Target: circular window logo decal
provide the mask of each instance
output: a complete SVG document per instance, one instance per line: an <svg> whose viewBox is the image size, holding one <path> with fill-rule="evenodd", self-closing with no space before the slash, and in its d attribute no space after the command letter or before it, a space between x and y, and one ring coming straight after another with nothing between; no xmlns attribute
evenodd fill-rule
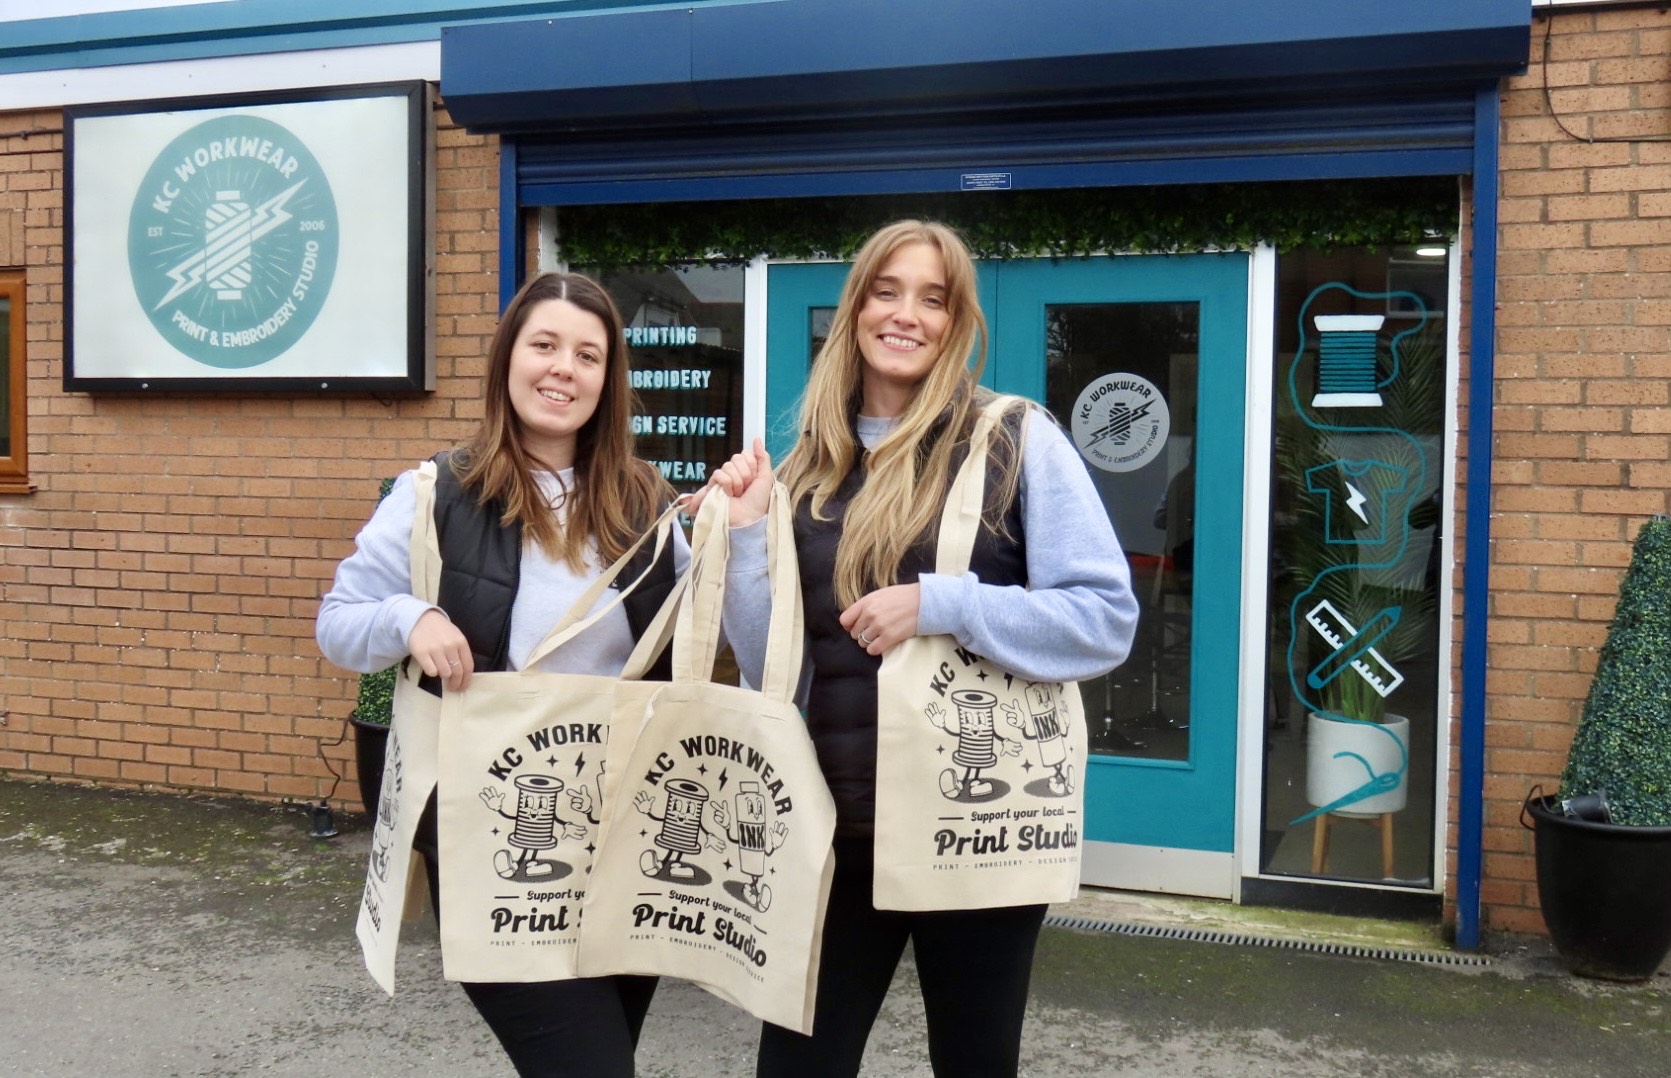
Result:
<svg viewBox="0 0 1671 1078"><path fill-rule="evenodd" d="M1170 417L1166 401L1156 386L1143 377L1132 374L1109 374L1089 384L1080 394L1073 408L1071 429L1075 442L1083 456L1095 466L1109 472L1127 472L1136 470L1155 457L1168 440Z"/></svg>
<svg viewBox="0 0 1671 1078"><path fill-rule="evenodd" d="M139 302L158 332L181 353L210 366L226 369L248 368L270 361L294 345L311 326L328 295L337 259L339 230L334 200L324 171L299 138L279 124L258 117L230 115L202 122L170 142L148 169L130 216L128 251L131 276Z"/></svg>

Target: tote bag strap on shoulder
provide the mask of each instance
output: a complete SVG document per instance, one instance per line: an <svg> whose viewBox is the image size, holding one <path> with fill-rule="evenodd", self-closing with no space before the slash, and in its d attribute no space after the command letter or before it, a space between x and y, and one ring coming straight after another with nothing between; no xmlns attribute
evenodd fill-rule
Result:
<svg viewBox="0 0 1671 1078"><path fill-rule="evenodd" d="M969 451L950 488L940 524L935 571L940 575L960 576L969 569L975 541L980 529L988 467L987 457L993 430L1006 412L1019 405L1025 405L1025 398L1001 394L984 407L978 416L970 437ZM1016 466L1020 467L1020 454L1016 453Z"/></svg>
<svg viewBox="0 0 1671 1078"><path fill-rule="evenodd" d="M409 573L413 596L432 605L437 603L442 563L434 514L435 491L437 482L437 466L434 460L426 460L414 470L415 507L411 537L409 543ZM421 676L421 670L409 655L400 665L400 675L416 682Z"/></svg>
<svg viewBox="0 0 1671 1078"><path fill-rule="evenodd" d="M434 513L434 502L437 479L437 464L432 460L423 462L414 472L415 507L412 534L409 546L409 560L412 595L432 605L438 599L441 562Z"/></svg>

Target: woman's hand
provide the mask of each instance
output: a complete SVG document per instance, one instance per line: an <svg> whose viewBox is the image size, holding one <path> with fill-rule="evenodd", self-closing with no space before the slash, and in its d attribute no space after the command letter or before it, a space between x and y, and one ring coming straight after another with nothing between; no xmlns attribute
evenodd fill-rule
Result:
<svg viewBox="0 0 1671 1078"><path fill-rule="evenodd" d="M468 642L460 630L439 609L430 609L420 617L408 637L408 646L411 654L426 675L441 677L446 690L459 691L467 688L473 671L473 658Z"/></svg>
<svg viewBox="0 0 1671 1078"><path fill-rule="evenodd" d="M724 490L731 499L729 507L729 526L742 528L760 519L768 509L774 478L771 461L760 438L756 438L752 447L736 454L713 475L708 486L691 496L686 506L686 513L694 519L710 487L716 486Z"/></svg>
<svg viewBox="0 0 1671 1078"><path fill-rule="evenodd" d="M839 621L861 648L871 655L879 656L898 643L916 635L921 598L920 583L885 587L864 596L841 613Z"/></svg>

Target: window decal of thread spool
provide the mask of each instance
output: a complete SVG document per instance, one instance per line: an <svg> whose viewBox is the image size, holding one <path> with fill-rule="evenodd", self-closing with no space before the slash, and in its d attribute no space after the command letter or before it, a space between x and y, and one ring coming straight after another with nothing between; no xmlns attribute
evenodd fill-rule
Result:
<svg viewBox="0 0 1671 1078"><path fill-rule="evenodd" d="M1384 403L1377 389L1376 351L1378 333L1385 321L1385 315L1317 315L1313 320L1319 332L1318 389L1311 402L1313 408L1379 408Z"/></svg>
<svg viewBox="0 0 1671 1078"><path fill-rule="evenodd" d="M218 191L204 213L205 245L205 272L209 286L215 290L218 299L231 301L241 299L252 278L252 261L254 213L239 191Z"/></svg>

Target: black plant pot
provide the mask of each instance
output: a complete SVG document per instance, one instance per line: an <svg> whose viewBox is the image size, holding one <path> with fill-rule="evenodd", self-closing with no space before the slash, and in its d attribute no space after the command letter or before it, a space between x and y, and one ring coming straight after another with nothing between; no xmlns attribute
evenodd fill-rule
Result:
<svg viewBox="0 0 1671 1078"><path fill-rule="evenodd" d="M367 815L376 816L384 768L389 725L356 719L351 719L355 732L356 754L356 775L361 794L361 800Z"/></svg>
<svg viewBox="0 0 1671 1078"><path fill-rule="evenodd" d="M1543 916L1559 955L1571 971L1582 976L1621 981L1642 981L1652 976L1671 950L1671 827L1624 826L1567 817L1554 804L1554 798L1534 796L1523 805L1522 824L1529 814L1534 835L1538 889Z"/></svg>

